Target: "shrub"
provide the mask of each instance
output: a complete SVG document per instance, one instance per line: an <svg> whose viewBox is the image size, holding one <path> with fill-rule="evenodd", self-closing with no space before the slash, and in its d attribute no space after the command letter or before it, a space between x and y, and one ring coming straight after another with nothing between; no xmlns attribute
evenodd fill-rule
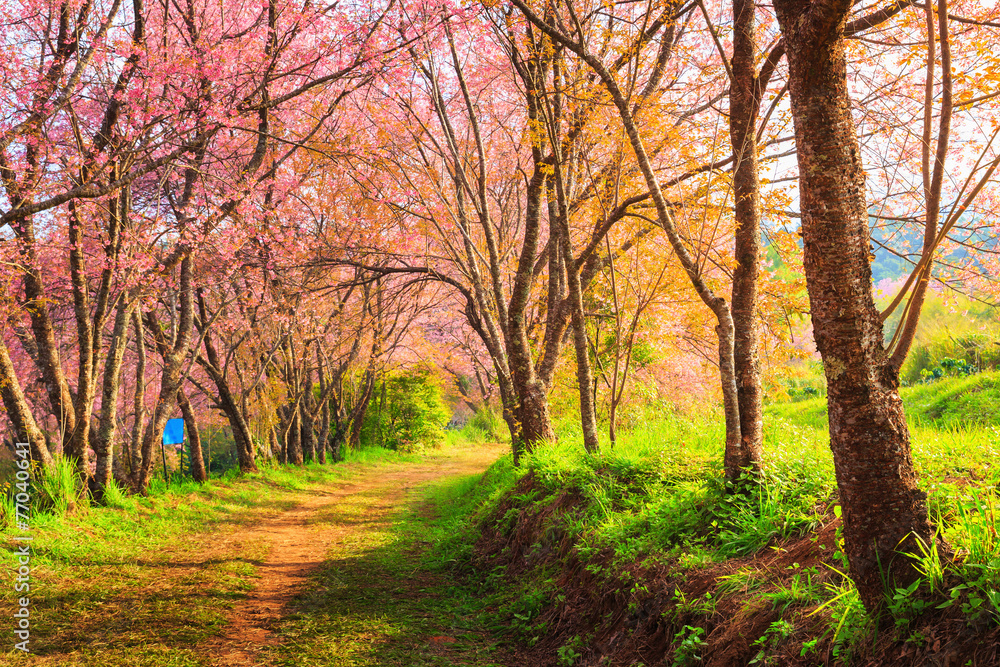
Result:
<svg viewBox="0 0 1000 667"><path fill-rule="evenodd" d="M361 437L369 444L380 444L392 450L410 451L425 446L438 446L444 439L444 428L450 418L442 397L440 385L428 366L420 366L392 375L386 382L384 398L379 397L380 405L376 403L367 411Z"/></svg>
<svg viewBox="0 0 1000 667"><path fill-rule="evenodd" d="M474 442L494 442L508 439L507 427L500 413L489 407L484 407L476 412L462 430L462 435Z"/></svg>

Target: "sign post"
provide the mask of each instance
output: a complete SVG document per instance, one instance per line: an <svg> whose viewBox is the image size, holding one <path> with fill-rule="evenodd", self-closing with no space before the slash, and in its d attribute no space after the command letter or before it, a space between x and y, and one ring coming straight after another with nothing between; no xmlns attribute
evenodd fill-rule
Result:
<svg viewBox="0 0 1000 667"><path fill-rule="evenodd" d="M183 445L184 439L184 420L181 418L174 418L168 420L165 426L162 439L161 452L163 461L164 475L165 481L167 478L167 472L165 458L165 445Z"/></svg>

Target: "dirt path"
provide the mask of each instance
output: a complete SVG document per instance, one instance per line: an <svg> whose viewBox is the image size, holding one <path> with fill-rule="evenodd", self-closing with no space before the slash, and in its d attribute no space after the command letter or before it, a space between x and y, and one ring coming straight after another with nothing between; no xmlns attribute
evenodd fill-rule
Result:
<svg viewBox="0 0 1000 667"><path fill-rule="evenodd" d="M231 610L224 635L213 638L199 647L199 653L211 657L212 664L218 666L267 664L261 653L280 642L275 632L276 623L289 614L290 603L307 587L311 577L321 566L333 546L346 541L357 541L360 534L383 525L399 510L414 500L413 495L428 483L448 477L482 472L502 451L494 447L474 450L456 450L453 455L435 457L413 464L397 464L360 471L357 478L316 491L304 492L304 500L292 509L265 520L250 531L241 531L238 538L245 541L261 541L270 545L266 558L257 571L259 577L255 588ZM338 506L360 496L367 497L362 520L337 521Z"/></svg>

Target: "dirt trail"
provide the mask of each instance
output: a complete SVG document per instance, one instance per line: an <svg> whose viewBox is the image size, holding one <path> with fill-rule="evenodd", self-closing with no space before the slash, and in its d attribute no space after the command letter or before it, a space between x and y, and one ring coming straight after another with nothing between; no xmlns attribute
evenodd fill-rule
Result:
<svg viewBox="0 0 1000 667"><path fill-rule="evenodd" d="M358 476L346 482L328 486L325 490L310 492L300 504L288 511L263 521L253 529L239 533L240 540L261 540L271 545L265 561L259 566L255 589L236 605L228 616L228 625L224 634L203 644L198 652L212 657L212 664L219 666L260 664L258 657L263 649L278 642L272 632L276 623L288 613L289 604L309 581L309 577L322 564L331 545L353 532L362 531L383 522L398 508L410 501L410 495L429 482L447 477L482 472L501 452L496 449L481 449L474 451L459 450L455 456L433 458L410 464L398 464L359 471ZM316 521L317 517L355 494L378 495L363 523L332 525Z"/></svg>

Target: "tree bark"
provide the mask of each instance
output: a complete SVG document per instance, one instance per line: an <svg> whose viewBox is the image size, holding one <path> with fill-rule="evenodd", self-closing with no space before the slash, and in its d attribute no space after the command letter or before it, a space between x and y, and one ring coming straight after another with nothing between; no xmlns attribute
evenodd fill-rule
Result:
<svg viewBox="0 0 1000 667"><path fill-rule="evenodd" d="M332 462L338 462L343 460L343 448L346 436L346 429L344 424L338 418L334 427L333 437L331 443L331 456Z"/></svg>
<svg viewBox="0 0 1000 667"><path fill-rule="evenodd" d="M289 424L290 416L287 409L278 408L279 421L278 423L281 428L280 447L280 460L282 464L288 464L288 436L290 429Z"/></svg>
<svg viewBox="0 0 1000 667"><path fill-rule="evenodd" d="M906 553L917 552L916 538L929 544L933 538L924 493L917 488L907 427L898 390L899 378L883 347L883 331L872 293L868 220L865 196L865 177L852 118L846 68L844 22L852 4L849 0L826 1L776 0L774 4L786 45L789 67L789 88L798 155L805 269L815 339L824 364L828 387L829 427L840 498L843 509L845 549L850 562L850 574L867 609L877 612L884 604L883 580L891 588L912 582L918 575Z"/></svg>
<svg viewBox="0 0 1000 667"><path fill-rule="evenodd" d="M243 410L237 402L224 371L217 351L209 333L203 330L209 323L207 305L203 294L199 288L197 297L200 319L197 325L202 333L202 339L205 355L197 355L197 361L215 384L218 394L218 404L230 423L237 452L241 474L257 472L252 435Z"/></svg>
<svg viewBox="0 0 1000 667"><path fill-rule="evenodd" d="M269 430L269 438L270 458L276 458L282 461L282 449L279 440L276 426L272 425Z"/></svg>
<svg viewBox="0 0 1000 667"><path fill-rule="evenodd" d="M550 215L551 226L556 227L554 236L558 238L567 278L568 296L572 310L571 318L577 371L578 391L581 415L581 426L585 451L593 453L599 449L599 442L594 401L591 389L593 383L590 363L582 289L579 273L574 266L566 203L567 195L563 177L562 162L556 147L557 155L555 169L558 206L554 216Z"/></svg>
<svg viewBox="0 0 1000 667"><path fill-rule="evenodd" d="M189 353L192 340L194 313L194 302L192 284L192 260L188 252L181 261L180 278L180 315L178 319L177 333L169 350L164 356L164 365L161 375L159 395L152 416L145 429L142 444L142 461L136 486L140 492L145 493L149 482L152 469L152 452L156 441L161 435L165 425L176 403L178 391L183 380L183 363ZM150 327L154 332L159 330L159 325L155 318L155 314L150 312Z"/></svg>
<svg viewBox="0 0 1000 667"><path fill-rule="evenodd" d="M317 345L317 360L321 400L320 413L320 432L318 438L318 452L319 462L324 465L327 461L327 452L330 429L330 418L329 397L327 393L327 380L325 372L325 366L321 346Z"/></svg>
<svg viewBox="0 0 1000 667"><path fill-rule="evenodd" d="M122 294L118 305L112 337L105 366L102 388L101 417L98 433L94 446L96 459L95 482L102 495L105 485L113 478L114 444L118 437L118 396L121 386L121 373L125 350L127 346L129 324L132 318L132 306L129 295Z"/></svg>
<svg viewBox="0 0 1000 667"><path fill-rule="evenodd" d="M304 395L301 402L300 417L300 441L302 445L304 459L310 461L316 461L316 439L313 427L314 419L312 418L314 413L313 408L313 385L311 373L307 368L304 383Z"/></svg>
<svg viewBox="0 0 1000 667"><path fill-rule="evenodd" d="M24 438L29 443L32 459L40 463L43 468L50 469L54 464L53 458L48 450L44 436L38 427L27 401L17 376L5 342L0 335L0 393L7 413L17 432L17 438Z"/></svg>
<svg viewBox="0 0 1000 667"><path fill-rule="evenodd" d="M177 398L187 429L190 467L193 480L201 483L207 482L208 477L203 454L198 423L192 407L183 389L178 389Z"/></svg>
<svg viewBox="0 0 1000 667"><path fill-rule="evenodd" d="M763 434L761 373L755 317L760 256L760 191L756 131L760 101L756 92L755 59L757 55L755 9L753 0L733 0L734 23L731 91L730 96L730 137L734 153L733 183L735 202L735 267L731 297L734 332L734 359L741 445L735 456L727 458L725 465L727 479L734 481L746 467L759 472L762 465Z"/></svg>
<svg viewBox="0 0 1000 667"><path fill-rule="evenodd" d="M226 379L219 374L208 372L215 383L219 394L218 399L219 406L229 421L237 453L241 473L249 473L258 471L254 455L252 435L242 410L237 403ZM206 364L202 364L202 368L206 368Z"/></svg>
<svg viewBox="0 0 1000 667"><path fill-rule="evenodd" d="M135 487L142 461L141 441L142 437L142 428L145 418L145 375L146 355L145 340L140 311L137 307L133 314L134 333L137 357L136 362L134 401L134 420L130 445L128 451L129 473Z"/></svg>
<svg viewBox="0 0 1000 667"><path fill-rule="evenodd" d="M383 370L381 383L381 387L377 417L378 427L378 444L380 447L384 447L385 437L383 430L383 415L386 399L387 385L386 376Z"/></svg>
<svg viewBox="0 0 1000 667"><path fill-rule="evenodd" d="M84 255L82 245L83 238L78 208L75 201L71 201L69 207L70 280L73 294L75 319L77 327L78 363L77 384L74 407L75 415L75 425L65 445L65 454L76 461L77 469L83 479L89 477L90 426L95 389L94 384L94 356L91 350L95 348L95 332L91 323L89 287L86 277ZM106 455L106 464L109 477L111 457Z"/></svg>
<svg viewBox="0 0 1000 667"><path fill-rule="evenodd" d="M327 452L329 445L330 421L329 408L328 404L325 400L321 408L321 416L320 431L317 440L317 452L319 464L327 464Z"/></svg>
<svg viewBox="0 0 1000 667"><path fill-rule="evenodd" d="M23 277L24 293L24 306L29 315L37 354L34 358L45 385L51 409L61 430L60 436L64 446L75 429L75 415L71 393L62 366L48 307L49 299L46 294L41 270L37 267L38 261L33 222L30 216L14 223L12 227L24 244L25 260L28 265Z"/></svg>
<svg viewBox="0 0 1000 667"><path fill-rule="evenodd" d="M288 433L286 439L286 444L288 463L296 465L300 465L304 464L301 437L301 408L297 402L295 405L289 406L289 424Z"/></svg>

